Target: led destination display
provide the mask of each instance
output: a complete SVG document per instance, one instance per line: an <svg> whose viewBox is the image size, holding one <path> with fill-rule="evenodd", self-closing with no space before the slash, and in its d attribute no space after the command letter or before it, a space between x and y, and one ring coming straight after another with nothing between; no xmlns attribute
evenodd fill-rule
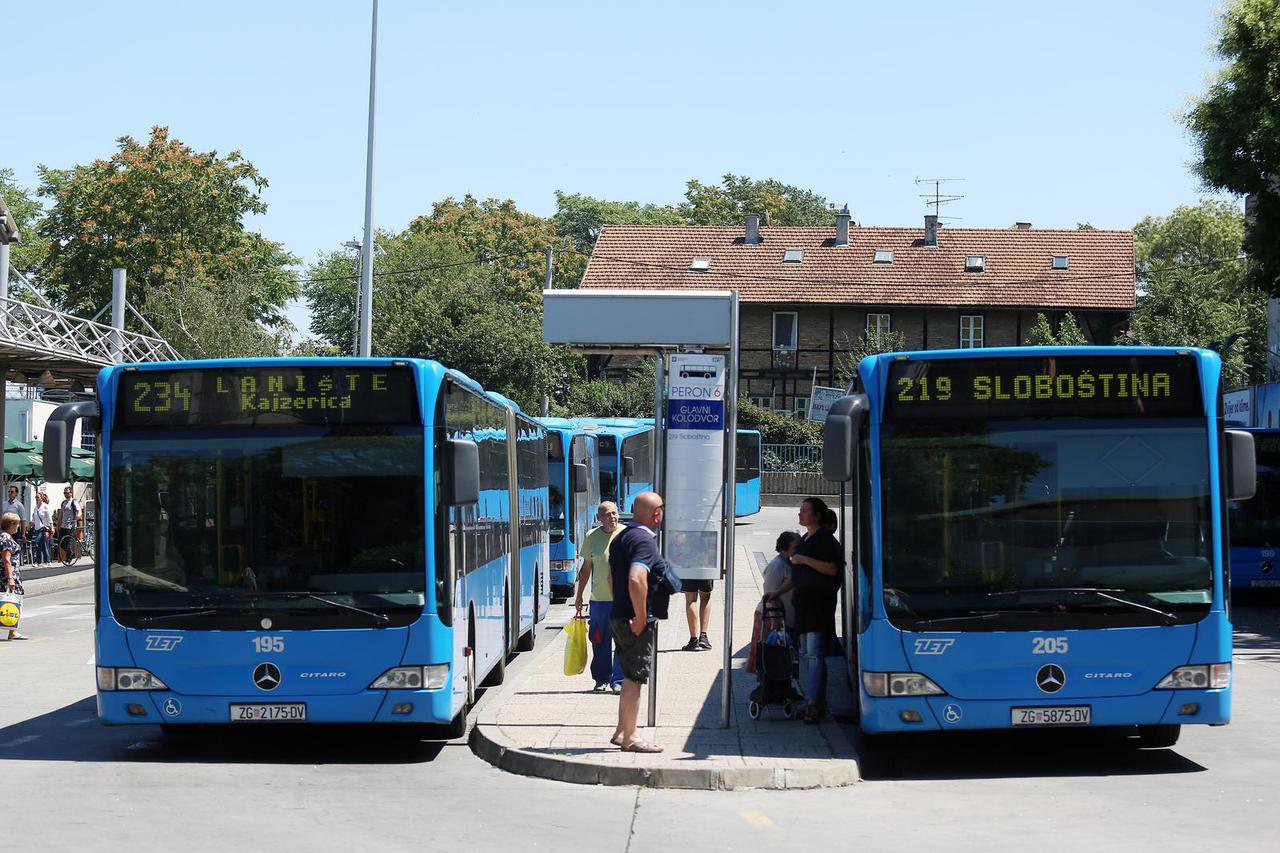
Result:
<svg viewBox="0 0 1280 853"><path fill-rule="evenodd" d="M118 427L339 425L382 425L421 423L413 374L407 366L384 367L264 367L125 372L121 377L116 417Z"/></svg>
<svg viewBox="0 0 1280 853"><path fill-rule="evenodd" d="M1190 417L1203 416L1198 371L1192 356L1129 357L1117 356L1068 356L1064 357L955 360L904 360L891 363L885 406L885 420L1036 418Z"/></svg>

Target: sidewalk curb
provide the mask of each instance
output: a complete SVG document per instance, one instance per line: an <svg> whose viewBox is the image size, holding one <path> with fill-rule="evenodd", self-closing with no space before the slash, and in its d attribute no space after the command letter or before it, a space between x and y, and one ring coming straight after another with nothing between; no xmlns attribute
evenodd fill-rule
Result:
<svg viewBox="0 0 1280 853"><path fill-rule="evenodd" d="M505 683L487 700L468 737L468 744L475 755L499 769L514 774L579 784L699 790L732 790L755 789L791 790L850 786L860 781L859 767L852 744L839 726L829 720L822 723L820 729L835 754L824 767L799 769L755 767L698 768L665 766L652 768L604 766L559 755L522 749L511 743L497 731L496 712L536 669L536 663L561 646L552 638L535 653L525 678Z"/></svg>
<svg viewBox="0 0 1280 853"><path fill-rule="evenodd" d="M61 591L83 587L92 587L94 576L93 565L88 565L82 569L50 577L29 580L24 582L24 597L29 598Z"/></svg>

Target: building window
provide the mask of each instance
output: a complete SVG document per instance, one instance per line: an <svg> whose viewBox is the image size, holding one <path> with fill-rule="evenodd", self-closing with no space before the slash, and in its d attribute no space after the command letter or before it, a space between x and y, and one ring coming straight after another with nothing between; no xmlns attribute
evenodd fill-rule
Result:
<svg viewBox="0 0 1280 853"><path fill-rule="evenodd" d="M894 257L894 252L891 250L875 250L873 259L873 263L880 264L892 264Z"/></svg>
<svg viewBox="0 0 1280 853"><path fill-rule="evenodd" d="M709 270L710 259L703 257L696 257L692 259L689 269L693 271L700 271L704 272Z"/></svg>
<svg viewBox="0 0 1280 853"><path fill-rule="evenodd" d="M969 255L966 257L965 268L965 272L982 272L985 268L985 257L982 255Z"/></svg>
<svg viewBox="0 0 1280 853"><path fill-rule="evenodd" d="M866 330L868 334L883 335L891 331L891 315L888 313L868 313L866 319Z"/></svg>
<svg viewBox="0 0 1280 853"><path fill-rule="evenodd" d="M96 449L96 432L92 430L82 428L81 434L80 445L81 449L88 451L92 451Z"/></svg>
<svg viewBox="0 0 1280 853"><path fill-rule="evenodd" d="M797 312L773 312L773 350L793 351L797 349Z"/></svg>
<svg viewBox="0 0 1280 853"><path fill-rule="evenodd" d="M979 348L984 346L984 317L980 315L960 315L959 348Z"/></svg>
<svg viewBox="0 0 1280 853"><path fill-rule="evenodd" d="M808 417L810 397L797 396L793 398L793 413L795 417L802 420Z"/></svg>
<svg viewBox="0 0 1280 853"><path fill-rule="evenodd" d="M1069 268L1069 257L1065 255L1055 255L1052 259L1052 268L1056 270L1064 270Z"/></svg>
<svg viewBox="0 0 1280 853"><path fill-rule="evenodd" d="M774 399L772 395L767 395L753 394L749 396L750 402L765 409L772 411Z"/></svg>
<svg viewBox="0 0 1280 853"><path fill-rule="evenodd" d="M799 263L803 261L804 253L802 249L788 249L784 251L783 263Z"/></svg>

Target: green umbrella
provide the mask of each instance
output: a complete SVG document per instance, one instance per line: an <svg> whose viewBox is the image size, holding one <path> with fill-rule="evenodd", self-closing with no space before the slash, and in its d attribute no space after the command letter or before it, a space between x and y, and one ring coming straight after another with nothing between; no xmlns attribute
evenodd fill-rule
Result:
<svg viewBox="0 0 1280 853"><path fill-rule="evenodd" d="M70 461L70 472L74 480L93 480L95 477L95 463L93 459L80 457L74 455Z"/></svg>
<svg viewBox="0 0 1280 853"><path fill-rule="evenodd" d="M14 452L6 452L4 459L4 473L6 478L21 479L43 479L43 472L42 457L37 454Z"/></svg>
<svg viewBox="0 0 1280 853"><path fill-rule="evenodd" d="M6 436L4 440L4 452L31 452L34 448L31 443L17 440Z"/></svg>

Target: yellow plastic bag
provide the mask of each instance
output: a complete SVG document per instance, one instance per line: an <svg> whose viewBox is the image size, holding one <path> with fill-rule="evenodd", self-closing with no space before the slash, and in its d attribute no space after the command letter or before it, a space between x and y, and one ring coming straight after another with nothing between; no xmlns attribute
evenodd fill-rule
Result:
<svg viewBox="0 0 1280 853"><path fill-rule="evenodd" d="M587 627L585 618L572 618L565 628L566 640L563 671L566 676L574 676L583 672L587 662Z"/></svg>

